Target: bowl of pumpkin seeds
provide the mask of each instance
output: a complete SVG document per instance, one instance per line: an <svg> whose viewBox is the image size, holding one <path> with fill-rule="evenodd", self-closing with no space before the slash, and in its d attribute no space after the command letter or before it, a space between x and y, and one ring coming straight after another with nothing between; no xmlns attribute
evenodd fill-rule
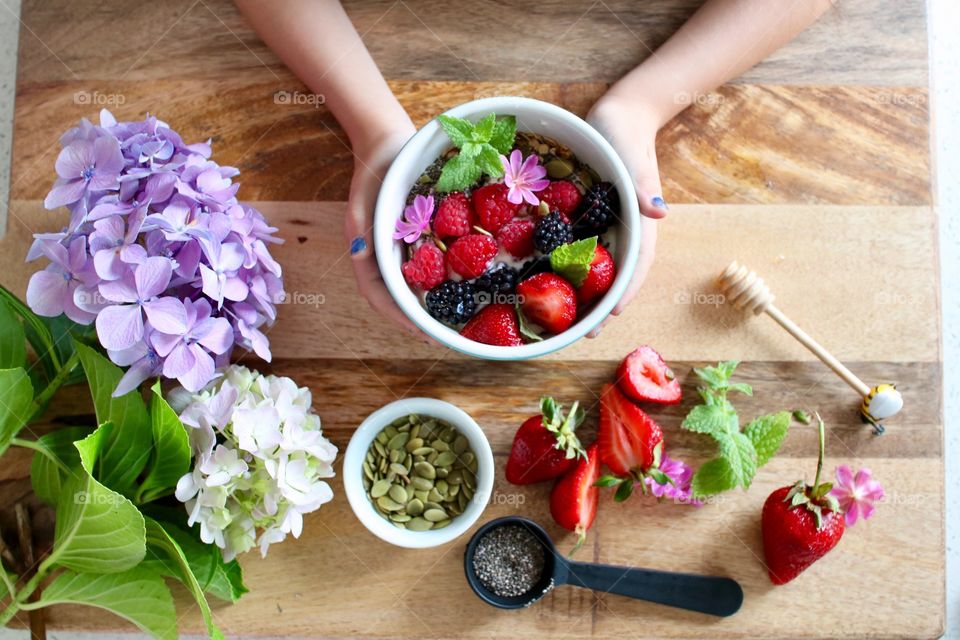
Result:
<svg viewBox="0 0 960 640"><path fill-rule="evenodd" d="M366 528L383 540L402 547L425 548L440 545L453 540L468 530L478 519L488 503L493 486L494 462L489 442L478 424L463 410L445 401L429 398L406 398L389 404L372 413L353 434L344 457L343 478L346 495L353 511Z"/></svg>

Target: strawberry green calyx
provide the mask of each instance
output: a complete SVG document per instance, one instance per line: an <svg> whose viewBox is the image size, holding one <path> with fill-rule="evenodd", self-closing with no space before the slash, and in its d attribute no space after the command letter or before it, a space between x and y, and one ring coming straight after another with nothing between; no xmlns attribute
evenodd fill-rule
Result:
<svg viewBox="0 0 960 640"><path fill-rule="evenodd" d="M834 485L830 482L820 483L825 451L825 426L821 417L816 413L818 424L819 444L818 465L813 485L806 485L802 480L797 482L785 496L784 501L789 501L791 504L790 508L805 508L815 515L818 531L823 525L823 511L834 512L839 512L839 504L836 498L829 493Z"/></svg>
<svg viewBox="0 0 960 640"><path fill-rule="evenodd" d="M544 396L540 402L541 413L543 417L542 422L544 428L555 435L557 440L555 448L564 451L567 459L571 459L575 457L586 458L586 453L574 431L584 422L586 412L579 406L579 402L574 402L570 409L569 414L565 414L561 405L556 402L552 397Z"/></svg>
<svg viewBox="0 0 960 640"><path fill-rule="evenodd" d="M634 468L626 476L618 476L610 474L605 474L599 478L595 485L602 488L617 487L614 497L616 502L622 502L628 499L633 493L634 489L637 485L644 495L648 494L648 483L644 480L648 478L660 485L676 486L676 481L660 469L663 453L663 443L662 441L653 448L653 463L647 469Z"/></svg>

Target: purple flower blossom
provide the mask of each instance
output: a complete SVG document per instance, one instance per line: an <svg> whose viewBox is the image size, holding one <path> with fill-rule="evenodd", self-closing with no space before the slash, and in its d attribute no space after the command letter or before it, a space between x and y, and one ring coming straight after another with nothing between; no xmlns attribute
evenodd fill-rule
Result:
<svg viewBox="0 0 960 640"><path fill-rule="evenodd" d="M434 211L434 196L427 196L417 195L414 199L413 203L405 208L403 215L397 222L395 231L392 238L396 240L402 239L409 244L416 242L422 234L429 231L431 219Z"/></svg>
<svg viewBox="0 0 960 640"><path fill-rule="evenodd" d="M98 338L115 364L128 368L114 394L128 393L152 375L177 378L185 388L199 389L216 376L215 369L227 365L234 347L248 348L269 361L271 356L265 331L276 319L276 302L284 296L281 266L271 257L269 246L281 241L259 211L236 201L238 170L212 162L209 141L188 145L165 123L152 116L136 122L119 122L104 109L98 126L85 119L59 139L63 148L56 162L57 179L44 204L49 208L67 206L71 219L59 232L36 234L27 259L47 258L51 264L31 277L26 302L40 315L55 316L62 314L83 325L96 321Z"/></svg>
<svg viewBox="0 0 960 640"><path fill-rule="evenodd" d="M500 160L504 170L504 184L509 188L507 197L508 201L514 204L520 204L524 202L536 206L540 202L535 193L544 190L549 184L549 180L545 179L546 169L539 164L539 157L533 153L524 160L520 150L516 149L511 152L509 159L505 156L500 155Z"/></svg>
<svg viewBox="0 0 960 640"><path fill-rule="evenodd" d="M691 482L693 473L692 468L681 461L672 459L663 453L659 469L671 482L663 484L658 482L649 476L644 477L643 481L654 497L668 499L682 504L701 505L699 501L693 499L692 495Z"/></svg>

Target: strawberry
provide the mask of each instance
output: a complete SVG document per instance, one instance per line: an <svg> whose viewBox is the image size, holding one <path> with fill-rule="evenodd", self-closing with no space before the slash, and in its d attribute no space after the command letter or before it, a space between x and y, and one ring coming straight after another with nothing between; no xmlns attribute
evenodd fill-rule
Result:
<svg viewBox="0 0 960 640"><path fill-rule="evenodd" d="M477 342L491 345L504 346L521 346L523 342L520 336L518 323L514 307L508 304L489 304L479 311L466 325L461 331L461 335Z"/></svg>
<svg viewBox="0 0 960 640"><path fill-rule="evenodd" d="M534 253L533 237L536 226L535 222L529 218L516 218L505 224L497 234L497 240L502 247L515 258L524 259Z"/></svg>
<svg viewBox="0 0 960 640"><path fill-rule="evenodd" d="M634 477L640 480L652 470L655 472L659 466L663 445L663 434L659 425L649 416L623 394L615 384L605 384L601 392L600 417L597 442L599 448L601 461L618 477Z"/></svg>
<svg viewBox="0 0 960 640"><path fill-rule="evenodd" d="M481 234L469 234L457 239L449 248L447 252L447 264L455 272L465 278L472 279L480 276L488 269L498 252L497 244L492 237Z"/></svg>
<svg viewBox="0 0 960 640"><path fill-rule="evenodd" d="M597 245L587 276L577 290L577 297L580 304L585 305L602 296L607 292L612 284L616 274L616 268L611 255L608 250L601 245Z"/></svg>
<svg viewBox="0 0 960 640"><path fill-rule="evenodd" d="M620 388L626 395L635 401L641 402L645 401L661 404L678 404L681 399L681 388L672 371L657 352L650 346L642 345L628 355L619 366L616 377Z"/></svg>
<svg viewBox="0 0 960 640"><path fill-rule="evenodd" d="M844 517L835 498L829 494L832 483L819 483L824 457L824 424L818 417L820 446L816 476L813 485L805 485L802 480L791 486L782 487L774 491L767 499L762 510L761 525L765 561L770 579L776 585L784 584L792 580L814 562L822 557L837 545L845 530Z"/></svg>
<svg viewBox="0 0 960 640"><path fill-rule="evenodd" d="M575 433L576 428L582 423L585 415L577 402L572 405L569 414L565 416L561 406L551 397L543 397L540 401L541 414L532 417L525 421L515 434L510 454L506 466L506 479L513 484L530 484L559 477L575 465L578 457L583 457L585 453Z"/></svg>
<svg viewBox="0 0 960 640"><path fill-rule="evenodd" d="M427 242L419 246L415 251L411 259L400 266L405 279L411 286L424 290L429 290L441 283L446 278L446 270L444 264L444 255L433 243Z"/></svg>
<svg viewBox="0 0 960 640"><path fill-rule="evenodd" d="M588 448L584 457L580 459L577 465L560 478L551 491L550 502L551 513L555 521L564 528L578 534L578 540L573 552L583 545L587 532L592 525L596 515L599 493L599 489L595 484L599 477L600 469L598 447L595 443Z"/></svg>
<svg viewBox="0 0 960 640"><path fill-rule="evenodd" d="M442 239L467 235L475 224L475 215L469 199L461 192L452 192L439 205L432 227L434 234Z"/></svg>
<svg viewBox="0 0 960 640"><path fill-rule="evenodd" d="M551 333L558 334L569 328L576 319L576 292L572 285L565 279L553 273L540 273L517 284L516 291L525 317Z"/></svg>
<svg viewBox="0 0 960 640"><path fill-rule="evenodd" d="M481 226L488 231L495 234L508 222L515 217L521 205L512 203L507 200L508 188L502 182L483 186L473 191L472 196L473 206Z"/></svg>
<svg viewBox="0 0 960 640"><path fill-rule="evenodd" d="M573 183L569 181L553 181L542 191L537 194L539 199L548 204L550 211L559 211L564 217L569 218L581 203L582 197L581 193Z"/></svg>

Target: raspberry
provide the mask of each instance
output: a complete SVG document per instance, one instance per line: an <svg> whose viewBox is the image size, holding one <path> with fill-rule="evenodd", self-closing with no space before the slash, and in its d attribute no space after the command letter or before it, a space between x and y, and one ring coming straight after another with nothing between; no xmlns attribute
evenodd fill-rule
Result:
<svg viewBox="0 0 960 640"><path fill-rule="evenodd" d="M447 196L440 204L432 226L434 234L441 238L459 237L469 234L475 222L475 216L469 200L462 192L454 192Z"/></svg>
<svg viewBox="0 0 960 640"><path fill-rule="evenodd" d="M489 232L496 234L502 226L514 218L520 208L520 204L513 204L507 200L508 188L503 184L498 183L486 185L475 190L472 195L473 206L481 226Z"/></svg>
<svg viewBox="0 0 960 640"><path fill-rule="evenodd" d="M455 272L465 278L476 278L485 272L499 251L494 238L480 234L470 234L457 239L449 248L447 254L447 264Z"/></svg>
<svg viewBox="0 0 960 640"><path fill-rule="evenodd" d="M560 245L569 243L573 241L573 237L572 228L570 224L564 222L559 212L553 212L539 221L536 226L534 237L534 244L539 251L545 254L549 254Z"/></svg>
<svg viewBox="0 0 960 640"><path fill-rule="evenodd" d="M547 203L551 212L558 211L569 219L569 217L577 208L580 204L582 197L576 186L571 181L553 181L543 191L538 194L540 200Z"/></svg>
<svg viewBox="0 0 960 640"><path fill-rule="evenodd" d="M429 314L436 319L452 324L460 324L470 319L474 314L476 309L475 290L473 285L469 282L458 282L447 280L431 289L426 296L426 307Z"/></svg>
<svg viewBox="0 0 960 640"><path fill-rule="evenodd" d="M536 224L531 218L518 218L506 223L497 234L497 239L500 245L515 258L521 259L531 255L534 251L533 237Z"/></svg>
<svg viewBox="0 0 960 640"><path fill-rule="evenodd" d="M401 270L407 283L419 289L428 290L439 284L444 280L446 273L443 254L433 243L424 243L417 248L412 258L401 266Z"/></svg>

